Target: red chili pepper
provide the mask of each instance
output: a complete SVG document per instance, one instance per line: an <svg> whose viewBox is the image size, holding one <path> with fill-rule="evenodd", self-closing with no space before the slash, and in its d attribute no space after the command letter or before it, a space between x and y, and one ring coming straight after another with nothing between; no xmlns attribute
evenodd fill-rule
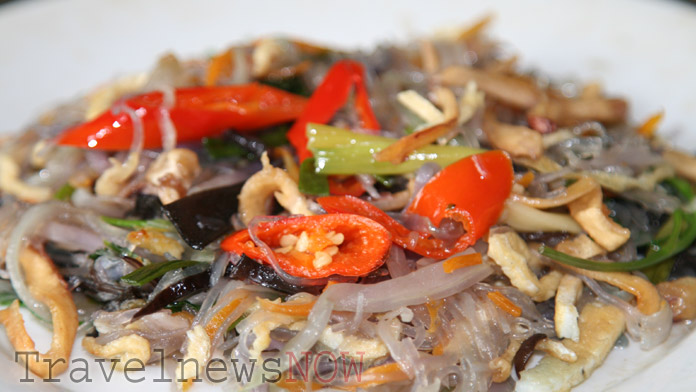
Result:
<svg viewBox="0 0 696 392"><path fill-rule="evenodd" d="M258 238L272 248L280 266L284 271L294 276L310 278L321 278L336 274L346 276L363 276L382 265L391 244L391 237L388 231L375 221L360 216L349 214L327 214L314 216L294 217L273 221L259 223L257 229ZM228 252L246 255L251 258L269 263L265 254L253 241L247 229L236 232L225 239L221 244L221 248ZM338 250L329 264L319 268L315 267L313 262L317 251L328 252L327 248L335 245L327 235L332 232L343 234L343 241L338 245ZM294 246L286 252L279 251L281 238L286 235L291 234L299 238L306 231L308 240L306 251L300 251Z"/></svg>
<svg viewBox="0 0 696 392"><path fill-rule="evenodd" d="M249 131L293 120L303 112L307 102L305 98L268 86L254 83L244 85L232 86L180 88L175 90L174 105L167 111L177 131L177 141L182 142L196 141L207 136L212 136L230 128L242 132ZM113 109L105 112L95 119L67 130L57 138L58 144L105 150L126 150L130 148L133 137L133 126L131 117L126 112L114 113L119 108L115 105ZM140 118L143 125L145 148L158 148L162 146L162 138L160 130L161 112L163 105L163 92L156 91L136 96L127 100L123 103L133 109Z"/></svg>
<svg viewBox="0 0 696 392"><path fill-rule="evenodd" d="M328 176L329 190L330 195L337 195L339 196L346 195L354 196L358 197L365 193L365 189L355 176L351 176L347 178L343 179L337 178L340 176Z"/></svg>
<svg viewBox="0 0 696 392"><path fill-rule="evenodd" d="M317 201L328 213L343 213L354 214L369 218L377 222L388 230L392 237L395 243L404 248L424 256L436 258L444 258L453 253L457 253L452 249L448 249L447 245L444 241L433 238L428 234L409 230L397 221L375 206L368 202L353 196L327 196L318 198Z"/></svg>
<svg viewBox="0 0 696 392"><path fill-rule="evenodd" d="M428 234L410 230L370 203L351 196L333 196L317 198L317 202L329 213L352 213L370 218L381 224L392 234L394 242L403 247L421 255L440 259L462 251L475 243L497 221L512 187L513 177L512 165L508 156L500 151L492 151L465 158L445 168L426 184L416 196L408 211L430 218L433 224L438 225L444 217L460 221L467 231L452 247L444 241L433 237Z"/></svg>
<svg viewBox="0 0 696 392"><path fill-rule="evenodd" d="M465 236L470 245L487 232L490 227L496 222L503 209L505 200L509 197L513 182L514 175L511 161L508 155L502 151L490 151L468 157L449 165L434 176L418 193L409 207L408 212L428 217L434 225L438 226L443 218L449 218L463 223L467 232Z"/></svg>
<svg viewBox="0 0 696 392"><path fill-rule="evenodd" d="M288 139L294 147L301 162L312 155L307 146L306 128L308 123L327 123L340 108L344 106L350 95L351 90L355 87L355 106L360 122L361 128L368 130L379 130L380 126L372 110L364 80L364 69L361 63L351 60L342 60L335 63L327 73L324 79L311 96L304 111L297 120L287 134Z"/></svg>

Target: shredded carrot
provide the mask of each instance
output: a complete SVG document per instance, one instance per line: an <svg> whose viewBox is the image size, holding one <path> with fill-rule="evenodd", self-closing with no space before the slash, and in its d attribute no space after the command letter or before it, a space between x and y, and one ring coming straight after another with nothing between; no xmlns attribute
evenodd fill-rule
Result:
<svg viewBox="0 0 696 392"><path fill-rule="evenodd" d="M224 76L228 76L232 73L233 67L233 55L232 48L215 56L211 59L207 70L205 83L207 87L215 85L220 77Z"/></svg>
<svg viewBox="0 0 696 392"><path fill-rule="evenodd" d="M297 303L300 301L294 301L283 303L276 303L266 299L260 299L259 302L260 306L265 310L277 313L280 313L293 316L308 316L312 309L314 305L315 301Z"/></svg>
<svg viewBox="0 0 696 392"><path fill-rule="evenodd" d="M438 311L443 305L443 301L439 300L434 302L430 301L426 303L426 307L429 313L430 321L429 327L426 332L430 333L434 333L439 326L441 322L440 318L438 316Z"/></svg>
<svg viewBox="0 0 696 392"><path fill-rule="evenodd" d="M658 112L647 119L637 130L639 134L647 138L652 138L656 130L664 115L664 112Z"/></svg>
<svg viewBox="0 0 696 392"><path fill-rule="evenodd" d="M532 171L528 171L516 182L526 188L527 187L531 184L535 177L534 173Z"/></svg>
<svg viewBox="0 0 696 392"><path fill-rule="evenodd" d="M456 270L462 268L480 264L482 263L482 258L480 253L473 253L470 254L453 257L447 260L443 264L443 269L445 273L451 273Z"/></svg>
<svg viewBox="0 0 696 392"><path fill-rule="evenodd" d="M433 346L432 355L437 356L443 355L444 351L444 344L441 342L434 347Z"/></svg>
<svg viewBox="0 0 696 392"><path fill-rule="evenodd" d="M521 308L516 305L508 298L503 294L498 291L492 291L487 293L487 297L497 306L504 311L515 317L521 316L522 312Z"/></svg>
<svg viewBox="0 0 696 392"><path fill-rule="evenodd" d="M213 316L209 322L205 326L205 330L208 336L212 341L217 331L222 325L224 321L239 305L247 296L243 296L231 301Z"/></svg>
<svg viewBox="0 0 696 392"><path fill-rule="evenodd" d="M475 23L466 29L461 32L457 38L461 41L468 40L476 36L485 28L489 25L493 18L493 15L490 14L483 17Z"/></svg>

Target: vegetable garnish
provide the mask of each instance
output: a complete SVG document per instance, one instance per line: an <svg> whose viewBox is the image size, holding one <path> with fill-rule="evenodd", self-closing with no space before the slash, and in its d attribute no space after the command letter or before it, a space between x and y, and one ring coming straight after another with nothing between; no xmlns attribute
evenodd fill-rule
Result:
<svg viewBox="0 0 696 392"><path fill-rule="evenodd" d="M330 189L330 184L331 184L325 175L316 173L314 168L315 164L314 159L310 157L306 159L301 163L299 173L299 180L298 187L299 191L305 194L317 196L325 196L329 195Z"/></svg>
<svg viewBox="0 0 696 392"><path fill-rule="evenodd" d="M54 199L64 201L69 199L75 191L77 189L68 183L66 183L54 193Z"/></svg>
<svg viewBox="0 0 696 392"><path fill-rule="evenodd" d="M295 148L300 162L311 156L307 146L307 138L306 131L309 123L327 123L343 105L344 106L353 89L355 94L355 106L360 122L360 127L366 130L379 130L380 127L372 110L364 80L364 68L359 62L348 60L342 60L335 63L328 72L309 100L306 107L287 134L288 139Z"/></svg>
<svg viewBox="0 0 696 392"><path fill-rule="evenodd" d="M458 269L475 265L482 263L482 258L480 253L472 253L465 255L455 256L443 262L443 270L447 273L451 273Z"/></svg>
<svg viewBox="0 0 696 392"><path fill-rule="evenodd" d="M497 306L504 311L508 313L514 317L518 317L522 315L522 311L520 307L516 305L507 297L499 291L491 291L487 293L487 297Z"/></svg>
<svg viewBox="0 0 696 392"><path fill-rule="evenodd" d="M142 317L160 310L170 304L198 293L206 289L210 286L210 271L205 271L200 273L186 277L179 281L165 288L154 296L150 301L137 312L133 316L131 320L134 321Z"/></svg>
<svg viewBox="0 0 696 392"><path fill-rule="evenodd" d="M321 292L322 286L300 286L287 282L277 275L273 268L256 261L244 254L242 254L239 261L235 263L230 263L225 272L225 276L235 280L246 281L260 286L269 288L285 294L294 294L300 292L306 292L312 294L317 294Z"/></svg>
<svg viewBox="0 0 696 392"><path fill-rule="evenodd" d="M176 130L178 142L198 141L207 136L212 136L231 128L241 132L259 129L293 120L305 109L306 99L271 87L255 83L233 86L180 88L175 90L173 107L167 107L166 98L162 92L151 92L128 99L93 120L67 130L60 135L57 140L58 144L102 150L128 150L131 146L134 134L134 123L129 114L124 112L116 113L121 105L126 105L136 113L143 125L144 148L158 148L162 146L162 139L160 125L161 110L167 111Z"/></svg>
<svg viewBox="0 0 696 392"><path fill-rule="evenodd" d="M317 172L324 174L354 174L358 173L371 174L401 174L413 172L427 162L434 162L443 168L465 157L486 151L482 149L461 146L435 145L430 145L412 152L404 162L397 164L389 162L380 162L375 159L374 154L394 143L397 139L374 135L361 134L335 127L317 124L309 124L307 128L308 147L316 158L315 167Z"/></svg>
<svg viewBox="0 0 696 392"><path fill-rule="evenodd" d="M539 252L543 255L564 264L584 269L600 271L633 271L643 269L657 264L673 256L686 249L696 238L696 213L684 214L683 210L676 210L673 216L672 230L667 238L655 242L652 246L653 252L647 254L644 258L629 262L599 262L575 257L558 251L544 245L539 248ZM685 224L682 224L682 219Z"/></svg>
<svg viewBox="0 0 696 392"><path fill-rule="evenodd" d="M328 214L314 216L292 217L270 222L261 222L258 226L258 238L272 248L282 270L294 276L309 278L324 278L335 274L346 276L362 276L381 266L391 244L389 232L377 222L360 216L348 214ZM222 250L240 255L245 254L254 259L270 263L265 253L252 240L248 230L242 230L224 239L221 245Z"/></svg>
<svg viewBox="0 0 696 392"><path fill-rule="evenodd" d="M512 164L507 154L501 151L492 151L475 155L461 160L443 169L426 184L415 197L408 209L409 212L428 217L434 225L439 226L443 218L449 218L462 223L467 231L463 241L471 245L486 232L496 222L511 191L513 180Z"/></svg>
<svg viewBox="0 0 696 392"><path fill-rule="evenodd" d="M309 315L316 301L309 301L311 302L304 301L300 302L299 300L281 303L277 303L266 299L259 299L259 305L264 309L272 312L295 316L301 316L305 317Z"/></svg>
<svg viewBox="0 0 696 392"><path fill-rule="evenodd" d="M141 286L149 282L162 276L169 271L181 268L189 267L195 265L204 264L201 262L186 260L176 260L174 261L170 261L159 263L155 263L144 266L122 277L121 281L129 285L136 286Z"/></svg>
<svg viewBox="0 0 696 392"><path fill-rule="evenodd" d="M230 219L237 212L238 204L238 196L242 188L243 183L211 189L189 195L163 207L164 212L186 243L194 249L200 250L226 233L230 231L232 227Z"/></svg>
<svg viewBox="0 0 696 392"><path fill-rule="evenodd" d="M125 219L103 216L102 220L107 223L114 226L134 230L132 229L153 228L163 230L172 230L174 227L168 220L162 219L138 220L134 219Z"/></svg>

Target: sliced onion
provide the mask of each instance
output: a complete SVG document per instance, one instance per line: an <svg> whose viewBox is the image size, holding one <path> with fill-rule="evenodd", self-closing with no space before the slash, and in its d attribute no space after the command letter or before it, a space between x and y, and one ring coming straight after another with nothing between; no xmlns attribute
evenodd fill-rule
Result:
<svg viewBox="0 0 696 392"><path fill-rule="evenodd" d="M369 313L385 312L398 309L404 306L415 305L444 298L459 292L482 280L491 274L493 270L488 264L482 264L459 269L448 274L444 272L443 262L438 262L401 277L372 284L362 284L340 283L329 286L318 298L307 320L307 327L285 345L282 352L293 353L299 358L301 353L310 349L317 341L322 332L327 326L333 310L357 312L358 307L358 298L364 298L360 305L364 312ZM287 362L283 362L281 367L287 368Z"/></svg>
<svg viewBox="0 0 696 392"><path fill-rule="evenodd" d="M402 248L395 245L392 245L388 256L386 261L386 265L391 277L395 278L409 274L413 269L411 263L407 259L404 251Z"/></svg>
<svg viewBox="0 0 696 392"><path fill-rule="evenodd" d="M411 201L407 204L406 208L410 205L413 199L420 191L427 182L440 171L440 167L436 163L428 162L419 168L415 173L414 189L411 197Z"/></svg>
<svg viewBox="0 0 696 392"><path fill-rule="evenodd" d="M371 198L376 199L380 199L381 197L380 193L377 190L374 185L376 181L374 177L370 175L364 174L357 174L356 177L358 181L362 186Z"/></svg>
<svg viewBox="0 0 696 392"><path fill-rule="evenodd" d="M51 320L50 313L45 305L37 301L29 291L20 267L19 258L22 249L25 245L25 241L29 239L42 228L44 224L58 218L60 216L72 212L70 208L63 203L55 202L48 202L35 205L29 208L22 216L12 231L9 238L5 259L6 268L11 280L13 288L20 300L43 320Z"/></svg>

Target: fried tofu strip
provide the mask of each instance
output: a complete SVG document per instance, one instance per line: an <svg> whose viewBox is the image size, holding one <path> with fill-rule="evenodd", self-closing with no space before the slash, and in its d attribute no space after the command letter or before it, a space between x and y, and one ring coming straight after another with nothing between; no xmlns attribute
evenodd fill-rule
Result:
<svg viewBox="0 0 696 392"><path fill-rule="evenodd" d="M602 199L602 191L600 186L596 184L591 191L568 204L571 215L589 235L591 238L608 251L614 251L626 242L630 237L630 230L619 225L611 219L604 213Z"/></svg>
<svg viewBox="0 0 696 392"><path fill-rule="evenodd" d="M533 368L522 371L520 380L517 384L515 390L519 392L565 392L578 385L588 378L597 367L601 365L613 347L616 340L624 330L625 318L620 310L612 306L596 302L586 305L582 310L579 321L580 335L578 342L567 339L562 343L577 355L577 360L571 364L548 355L543 358L538 365Z"/></svg>
<svg viewBox="0 0 696 392"><path fill-rule="evenodd" d="M503 233L496 233L494 232L489 235L489 245L488 256L492 258L502 269L504 274L509 278L513 286L533 298L537 302L544 301L552 297L555 293L561 278L562 274L556 271L551 271L539 280L528 265L533 256L524 240L516 233L512 231Z"/></svg>
<svg viewBox="0 0 696 392"><path fill-rule="evenodd" d="M50 350L42 354L36 350L34 342L26 331L23 318L19 310L19 301L15 300L10 307L0 311L0 321L4 326L11 344L17 352L34 352L38 355L27 355L29 369L38 376L45 379L62 373L68 369L70 357L78 326L78 319L77 310L66 284L50 260L31 248L25 248L20 255L19 259L24 273L27 285L32 295L40 302L48 306L53 327L53 333Z"/></svg>

